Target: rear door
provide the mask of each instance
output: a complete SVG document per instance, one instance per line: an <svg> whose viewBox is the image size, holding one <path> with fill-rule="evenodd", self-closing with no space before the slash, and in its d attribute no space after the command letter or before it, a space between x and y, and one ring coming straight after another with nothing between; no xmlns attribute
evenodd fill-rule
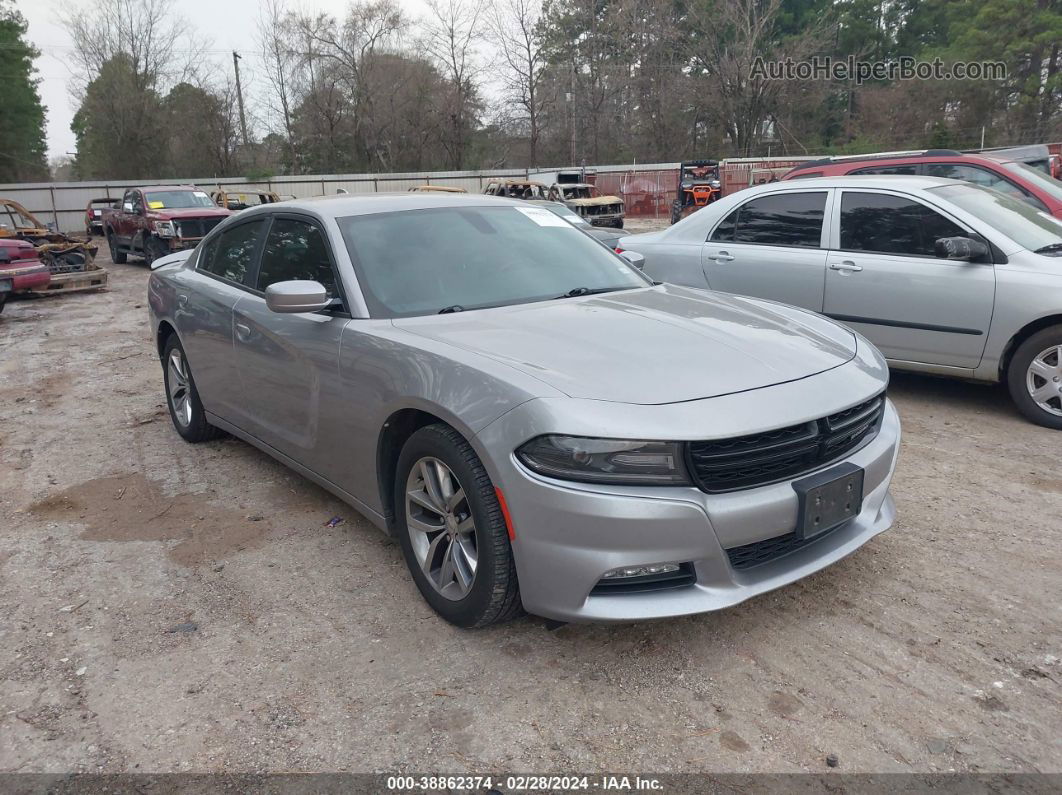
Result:
<svg viewBox="0 0 1062 795"><path fill-rule="evenodd" d="M286 314L272 312L265 303L265 289L273 283L295 279L316 281L324 285L333 298L343 298L326 233L313 218L292 213L272 215L257 268L250 281L253 289L242 297L234 309L234 344L243 397L242 404L247 431L325 477L334 474L336 456L327 454L337 442L329 436L331 412L349 410L340 389L338 364L341 334L350 317L343 306L331 311Z"/></svg>
<svg viewBox="0 0 1062 795"><path fill-rule="evenodd" d="M739 206L716 225L702 249L701 264L706 279L711 289L775 300L817 311L822 310L824 278L827 253L823 222L832 198L832 190L808 190L762 194Z"/></svg>
<svg viewBox="0 0 1062 795"><path fill-rule="evenodd" d="M996 277L992 263L975 263L937 258L933 252L936 238L969 235L974 232L943 211L907 194L892 191L847 189L838 192L835 215L837 219L829 253L823 313L851 326L874 342L888 359L971 369L979 365L992 317Z"/></svg>

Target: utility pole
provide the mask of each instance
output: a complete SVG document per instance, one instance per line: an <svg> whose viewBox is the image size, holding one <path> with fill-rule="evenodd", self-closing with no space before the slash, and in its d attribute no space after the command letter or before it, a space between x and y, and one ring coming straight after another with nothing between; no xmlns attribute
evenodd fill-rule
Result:
<svg viewBox="0 0 1062 795"><path fill-rule="evenodd" d="M248 137L241 82L240 78L239 61L242 57L234 49L233 57L240 122L242 142L245 149L248 145Z"/></svg>

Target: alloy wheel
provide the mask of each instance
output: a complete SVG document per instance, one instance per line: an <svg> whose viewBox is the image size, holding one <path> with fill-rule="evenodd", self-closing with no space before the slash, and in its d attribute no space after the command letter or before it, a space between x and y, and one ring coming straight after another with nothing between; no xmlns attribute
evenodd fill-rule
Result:
<svg viewBox="0 0 1062 795"><path fill-rule="evenodd" d="M1030 363L1026 376L1026 387L1030 396L1040 409L1056 416L1062 416L1062 345L1054 345L1039 353Z"/></svg>
<svg viewBox="0 0 1062 795"><path fill-rule="evenodd" d="M191 423L193 410L190 391L190 380L186 363L180 348L174 348L170 353L167 365L167 384L169 400L174 416L181 427L186 429Z"/></svg>
<svg viewBox="0 0 1062 795"><path fill-rule="evenodd" d="M476 528L464 489L451 469L436 457L425 457L418 460L411 469L406 483L406 522L413 552L424 575L433 588L447 599L457 601L467 596L475 580L478 557Z"/></svg>

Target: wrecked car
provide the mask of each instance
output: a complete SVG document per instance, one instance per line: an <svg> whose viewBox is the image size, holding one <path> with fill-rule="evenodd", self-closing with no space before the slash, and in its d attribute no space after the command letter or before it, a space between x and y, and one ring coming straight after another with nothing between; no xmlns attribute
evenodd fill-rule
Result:
<svg viewBox="0 0 1062 795"><path fill-rule="evenodd" d="M487 195L529 200L534 199L545 200L547 196L546 186L542 183L525 180L493 180L488 183L483 192Z"/></svg>
<svg viewBox="0 0 1062 795"><path fill-rule="evenodd" d="M28 242L35 248L38 257L53 274L82 271L93 262L98 249L96 244L54 231L40 221L19 203L8 199L0 199L0 239L13 239Z"/></svg>
<svg viewBox="0 0 1062 795"><path fill-rule="evenodd" d="M190 185L171 185L133 188L126 191L119 208L104 211L103 223L112 261L119 264L125 263L130 255L142 257L147 264L174 251L195 247L202 238L223 220L233 214L232 210L218 207L206 192Z"/></svg>
<svg viewBox="0 0 1062 795"><path fill-rule="evenodd" d="M51 278L51 273L47 265L42 262L33 244L22 240L9 239L0 239L0 312L12 293L41 289L47 286Z"/></svg>
<svg viewBox="0 0 1062 795"><path fill-rule="evenodd" d="M90 200L86 206L85 215L85 226L86 236L90 238L95 234L102 235L103 231L102 221L103 209L114 208L117 199L105 197Z"/></svg>
<svg viewBox="0 0 1062 795"><path fill-rule="evenodd" d="M549 200L562 202L594 226L611 226L617 228L624 228L624 201L616 196L602 196L594 185L587 183L559 183L551 186L547 197Z"/></svg>
<svg viewBox="0 0 1062 795"><path fill-rule="evenodd" d="M274 203L282 201L279 195L271 191L228 189L220 188L211 193L211 198L217 206L236 212L255 206Z"/></svg>

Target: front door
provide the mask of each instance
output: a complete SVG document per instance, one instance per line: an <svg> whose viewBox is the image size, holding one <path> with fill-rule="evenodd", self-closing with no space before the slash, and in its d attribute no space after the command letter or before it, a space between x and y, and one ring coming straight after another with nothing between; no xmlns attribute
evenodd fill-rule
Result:
<svg viewBox="0 0 1062 795"><path fill-rule="evenodd" d="M830 191L787 191L760 196L741 205L718 223L702 248L701 266L710 289L774 300L817 311L822 309L824 276L827 253L823 236L823 220L827 215Z"/></svg>
<svg viewBox="0 0 1062 795"><path fill-rule="evenodd" d="M329 416L344 405L338 375L340 337L350 317L344 312L273 313L266 305L264 293L270 284L294 279L320 281L334 298L342 298L324 232L309 218L286 214L273 216L252 283L254 292L244 295L234 308L234 343L242 393L245 430L323 476L334 475L335 464L328 452L334 443L329 433Z"/></svg>
<svg viewBox="0 0 1062 795"><path fill-rule="evenodd" d="M970 235L972 231L940 211L906 195L886 191L844 190L837 203L839 218L837 238L829 253L823 313L850 326L869 338L888 359L971 369L977 367L983 353L993 311L995 282L994 265L937 258L933 252L936 238Z"/></svg>

